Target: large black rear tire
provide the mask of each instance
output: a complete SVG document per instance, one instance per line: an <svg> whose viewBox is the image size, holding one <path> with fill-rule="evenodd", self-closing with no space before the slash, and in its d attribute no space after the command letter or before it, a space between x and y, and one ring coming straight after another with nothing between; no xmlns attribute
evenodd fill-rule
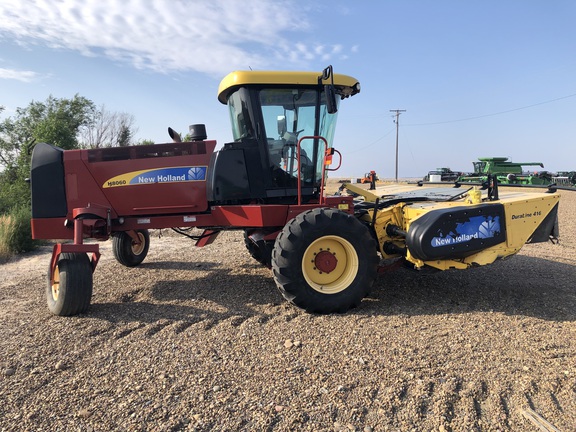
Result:
<svg viewBox="0 0 576 432"><path fill-rule="evenodd" d="M70 316L79 314L85 312L89 307L92 295L93 287L93 270L89 257L84 253L62 253L53 272L49 271L47 290L46 289L48 308L53 314L61 316Z"/></svg>
<svg viewBox="0 0 576 432"><path fill-rule="evenodd" d="M133 267L141 264L147 255L150 243L150 238L148 230L137 230L136 233L140 240L140 244L138 244L125 232L121 232L115 233L112 239L112 247L114 256L119 263L128 267Z"/></svg>
<svg viewBox="0 0 576 432"><path fill-rule="evenodd" d="M303 213L291 220L283 229L277 238L272 255L272 267L275 281L279 290L286 299L300 308L312 313L342 313L359 305L362 299L369 293L377 274L378 258L376 244L367 227L353 216L335 209L315 209Z"/></svg>

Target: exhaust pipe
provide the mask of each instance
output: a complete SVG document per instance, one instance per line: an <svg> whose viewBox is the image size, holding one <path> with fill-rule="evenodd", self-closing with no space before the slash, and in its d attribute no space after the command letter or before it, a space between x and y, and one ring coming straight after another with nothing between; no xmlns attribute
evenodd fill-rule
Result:
<svg viewBox="0 0 576 432"><path fill-rule="evenodd" d="M180 134L179 134L170 127L168 127L168 131L169 135L175 143L180 143L181 141L181 139Z"/></svg>

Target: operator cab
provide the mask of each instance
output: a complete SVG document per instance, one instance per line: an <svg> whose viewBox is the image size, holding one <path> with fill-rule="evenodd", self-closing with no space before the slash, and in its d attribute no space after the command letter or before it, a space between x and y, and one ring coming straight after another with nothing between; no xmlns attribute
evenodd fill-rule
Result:
<svg viewBox="0 0 576 432"><path fill-rule="evenodd" d="M306 202L319 197L326 147L331 148L334 135L339 100L354 95L361 90L357 80L351 77L332 73L330 66L321 73L305 72L236 71L226 76L220 84L218 99L228 106L234 141L224 145L220 151L214 153L208 171L208 200L212 202L245 202L290 203L295 202L298 196L298 177L300 177L302 199Z"/></svg>

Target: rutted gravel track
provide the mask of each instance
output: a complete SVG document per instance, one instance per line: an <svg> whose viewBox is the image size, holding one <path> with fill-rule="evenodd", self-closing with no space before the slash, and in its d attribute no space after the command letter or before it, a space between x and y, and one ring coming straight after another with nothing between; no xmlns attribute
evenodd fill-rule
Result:
<svg viewBox="0 0 576 432"><path fill-rule="evenodd" d="M423 274L403 269L380 276L370 296L358 308L343 315L315 316L291 307L281 298L268 271L250 258L239 233L224 233L214 244L198 250L184 237L153 234L149 256L139 268L125 268L113 260L110 241L102 244L102 258L94 277L94 297L88 314L70 318L52 317L45 306L44 290L50 247L1 265L0 296L0 431L222 430L399 431L537 431L537 427L524 416L530 412L564 432L576 429L576 193L563 192L560 213L561 244L527 245L517 257L475 270Z"/></svg>

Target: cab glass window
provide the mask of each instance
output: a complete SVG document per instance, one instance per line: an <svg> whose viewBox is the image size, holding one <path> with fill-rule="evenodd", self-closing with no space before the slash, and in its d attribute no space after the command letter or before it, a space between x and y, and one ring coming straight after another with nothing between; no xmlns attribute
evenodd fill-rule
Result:
<svg viewBox="0 0 576 432"><path fill-rule="evenodd" d="M321 94L320 116L316 120L316 106L318 94L317 89L301 89L277 88L260 90L259 95L265 132L268 144L270 163L272 167L277 167L294 177L298 175L297 152L297 144L299 139L306 136L319 135L327 139L330 147L333 139L336 114L328 114L325 102L324 93ZM305 183L309 183L319 179L321 175L323 155L325 147L323 142L311 139L306 139L301 142L301 161L300 174ZM315 132L318 119L318 133Z"/></svg>

